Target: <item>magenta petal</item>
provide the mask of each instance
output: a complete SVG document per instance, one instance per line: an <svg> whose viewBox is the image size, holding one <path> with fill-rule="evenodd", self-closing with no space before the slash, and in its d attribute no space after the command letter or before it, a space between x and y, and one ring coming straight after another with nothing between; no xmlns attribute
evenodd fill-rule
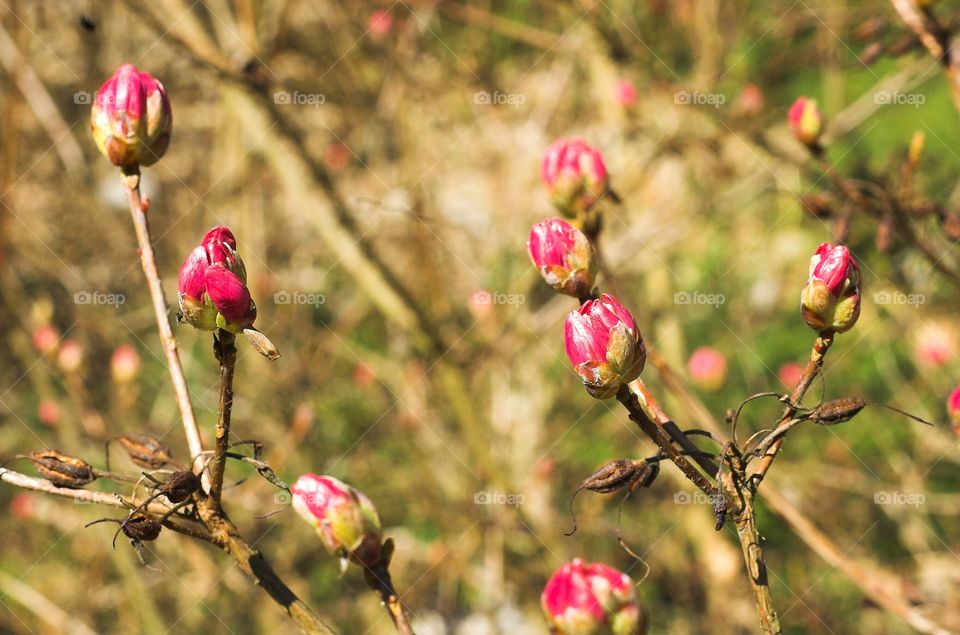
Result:
<svg viewBox="0 0 960 635"><path fill-rule="evenodd" d="M606 349L609 338L609 330L593 320L589 314L596 300L590 300L579 309L571 312L568 316L564 326L565 347L568 358L575 367L585 362L592 361L604 361L606 357Z"/></svg>
<svg viewBox="0 0 960 635"><path fill-rule="evenodd" d="M528 250L535 265L540 269L552 266L563 267L568 267L567 258L576 245L576 237L578 230L568 223L558 218L552 218L540 222L533 226L528 244Z"/></svg>
<svg viewBox="0 0 960 635"><path fill-rule="evenodd" d="M235 237L229 228L222 226L217 226L208 231L202 239L201 244L207 251L211 263L225 263L231 251L236 251L237 245Z"/></svg>
<svg viewBox="0 0 960 635"><path fill-rule="evenodd" d="M208 260L206 252L202 246L197 246L188 256L180 268L178 278L178 292L198 300L202 298L205 291L205 272L208 266Z"/></svg>
<svg viewBox="0 0 960 635"><path fill-rule="evenodd" d="M206 292L217 309L228 321L240 324L252 323L251 315L251 297L245 284L238 276L219 263L215 263L206 268L205 279Z"/></svg>

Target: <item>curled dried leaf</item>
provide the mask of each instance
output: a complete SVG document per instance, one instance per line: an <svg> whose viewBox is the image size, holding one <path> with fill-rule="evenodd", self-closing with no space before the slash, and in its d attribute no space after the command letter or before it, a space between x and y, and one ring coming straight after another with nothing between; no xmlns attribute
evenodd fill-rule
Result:
<svg viewBox="0 0 960 635"><path fill-rule="evenodd" d="M54 450L40 450L31 452L27 455L27 459L31 462L42 476L56 486L74 489L82 488L96 479L92 466L82 459L66 455Z"/></svg>
<svg viewBox="0 0 960 635"><path fill-rule="evenodd" d="M126 434L116 438L130 458L136 465L149 469L159 469L168 464L172 459L169 448L158 439L146 434Z"/></svg>
<svg viewBox="0 0 960 635"><path fill-rule="evenodd" d="M573 507L573 503L576 496L580 491L585 489L599 493L613 493L627 486L631 492L640 487L649 487L655 480L659 472L659 462L655 460L650 461L644 460L620 459L606 464L585 479L581 483L571 496L569 504L573 527L566 535L571 535L576 532L577 526L576 517Z"/></svg>

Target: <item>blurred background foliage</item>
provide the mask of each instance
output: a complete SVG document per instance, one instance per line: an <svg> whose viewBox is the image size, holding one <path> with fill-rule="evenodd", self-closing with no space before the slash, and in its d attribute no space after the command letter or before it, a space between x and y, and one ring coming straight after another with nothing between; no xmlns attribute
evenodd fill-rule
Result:
<svg viewBox="0 0 960 635"><path fill-rule="evenodd" d="M867 19L883 18L888 40L907 34L888 2L663 0L326 2L314 1L7 2L1 12L0 335L0 456L53 446L102 464L103 440L127 431L150 431L186 454L119 180L88 135L89 97L122 62L133 62L165 82L174 108L174 137L168 154L143 177L165 290L174 299L177 267L207 228L226 223L237 234L264 330L285 355L273 365L243 347L237 370L233 434L265 442L269 461L287 482L306 471L336 475L370 495L398 546L393 574L422 634L543 633L538 601L543 582L563 561L577 556L618 566L635 578L654 633L757 632L755 610L731 525L716 534L707 504L684 504L692 488L671 468L623 507L622 534L650 571L617 545L617 496L581 495L575 501L580 530L569 538L568 498L577 484L603 462L655 453L615 404L590 399L563 358L561 322L572 304L543 286L524 250L530 225L553 214L539 180L539 158L557 136L582 136L602 150L623 205L608 209L602 241L623 302L636 314L646 339L686 380L688 356L699 346L715 347L729 362L721 381L691 388L716 417L757 391L782 390L783 365L804 360L813 337L796 307L811 253L833 228L803 212L797 197L828 186L803 170L804 154L784 126L787 108L800 93L819 99L832 126L829 159L845 174L887 181L902 162L914 130L926 133L926 147L914 187L955 209L960 125L938 65L921 50L863 65L854 31ZM945 396L959 382L957 290L907 243L877 251L874 221L855 217L849 243L863 264L865 299L860 323L837 341L811 399L857 394L940 422L932 430L876 407L841 427L795 430L769 479L848 556L894 572L901 593L949 628L960 629L958 450L944 411ZM105 527L82 528L105 511L2 488L0 633L285 633L293 630L282 614L219 553L174 534L149 545L147 569L126 546L111 553ZM253 478L228 492L231 514L300 594L343 633L390 633L392 628L355 570L339 577L337 564L292 512L260 518L287 505L266 482ZM760 502L759 521L782 622L787 633L904 633L911 629L870 602L836 568L820 559ZM217 414L216 366L209 335L182 326L175 332L208 448ZM693 423L689 402L673 398L650 367L643 375L680 424ZM761 430L779 411L773 399L748 406L741 430ZM916 105L877 103L876 92L889 81L924 99ZM874 504L877 492L922 496L921 504ZM879 304L880 292L910 294L923 302ZM638 91L634 102L616 97L623 81ZM230 465L229 478L251 476L244 466ZM956 248L940 238L940 249L956 259ZM682 300L712 295L711 305ZM64 349L83 353L78 366Z"/></svg>

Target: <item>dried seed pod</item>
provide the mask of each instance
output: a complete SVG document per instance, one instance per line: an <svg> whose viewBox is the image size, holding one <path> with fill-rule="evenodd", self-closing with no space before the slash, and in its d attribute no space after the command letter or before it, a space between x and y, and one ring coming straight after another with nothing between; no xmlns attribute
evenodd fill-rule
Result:
<svg viewBox="0 0 960 635"><path fill-rule="evenodd" d="M158 439L146 434L124 434L117 439L130 458L136 465L149 469L159 469L168 464L172 459L169 448Z"/></svg>
<svg viewBox="0 0 960 635"><path fill-rule="evenodd" d="M862 65L869 65L876 61L883 53L883 45L879 42L871 42L860 54L858 60Z"/></svg>
<svg viewBox="0 0 960 635"><path fill-rule="evenodd" d="M824 402L810 413L810 420L815 423L822 425L833 425L845 422L851 419L859 413L866 405L865 401L861 398L857 397L845 397Z"/></svg>
<svg viewBox="0 0 960 635"><path fill-rule="evenodd" d="M659 473L659 462L655 460L648 461L643 460L619 459L606 464L585 479L572 494L569 502L570 512L573 523L571 531L564 534L568 536L576 532L577 528L576 517L573 507L574 499L579 492L585 489L599 493L613 493L625 487L631 492L639 487L649 487L654 481Z"/></svg>
<svg viewBox="0 0 960 635"><path fill-rule="evenodd" d="M136 541L152 541L157 539L161 531L162 526L159 522L142 513L135 513L122 522L120 527L124 534L129 538Z"/></svg>
<svg viewBox="0 0 960 635"><path fill-rule="evenodd" d="M960 215L953 213L945 213L941 218L941 225L944 235L950 240L955 241L960 240Z"/></svg>
<svg viewBox="0 0 960 635"><path fill-rule="evenodd" d="M872 39L879 36L885 32L888 26L887 20L881 17L871 17L859 24L853 31L853 37L859 41L864 41Z"/></svg>
<svg viewBox="0 0 960 635"><path fill-rule="evenodd" d="M91 465L81 459L65 455L55 450L40 450L29 453L26 457L35 467L41 475L55 486L76 489L82 488L96 479Z"/></svg>
<svg viewBox="0 0 960 635"><path fill-rule="evenodd" d="M175 504L180 503L188 499L192 494L200 489L201 481L196 475L189 471L176 471L171 474L159 489L159 492L165 496L170 502Z"/></svg>
<svg viewBox="0 0 960 635"><path fill-rule="evenodd" d="M628 459L619 459L606 464L585 479L578 487L577 491L584 489L600 493L612 493L627 485L631 485L648 466L655 468L653 477L648 477L651 484L659 468L657 463L646 464L647 462Z"/></svg>

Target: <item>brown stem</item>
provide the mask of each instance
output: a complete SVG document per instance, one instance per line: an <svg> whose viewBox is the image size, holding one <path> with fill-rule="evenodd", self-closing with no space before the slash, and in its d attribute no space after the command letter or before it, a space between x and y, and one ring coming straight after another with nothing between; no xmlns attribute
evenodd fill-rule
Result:
<svg viewBox="0 0 960 635"><path fill-rule="evenodd" d="M756 524L753 495L748 489L741 487L742 501L739 494L733 492L735 501L742 506L734 516L739 541L763 630L767 634L778 634L782 632L770 589L766 565Z"/></svg>
<svg viewBox="0 0 960 635"><path fill-rule="evenodd" d="M771 483L767 483L759 494L772 512L790 527L793 532L815 553L829 565L835 567L860 589L869 599L904 621L919 632L938 635L945 635L946 630L922 614L899 590L907 584L902 578L876 565L865 567L847 556L843 550L815 525L785 496ZM657 369L661 380L667 389L680 399L693 414L697 424L717 434L721 432L719 424L697 396L688 390L682 380L655 350L648 350L648 360ZM747 488L741 488L745 496L749 494L753 502L755 494Z"/></svg>
<svg viewBox="0 0 960 635"><path fill-rule="evenodd" d="M636 423L656 444L684 474L692 482L707 495L711 496L715 493L715 489L707 479L680 452L661 426L653 422L641 406L637 398L630 390L629 386L623 385L616 396L628 411L630 419Z"/></svg>
<svg viewBox="0 0 960 635"><path fill-rule="evenodd" d="M951 34L946 31L935 18L931 12L921 9L917 0L890 0L893 6L905 24L909 27L931 55L943 65L950 87L955 107L960 111L960 55L951 43Z"/></svg>
<svg viewBox="0 0 960 635"><path fill-rule="evenodd" d="M173 385L190 453L193 458L194 469L200 469L203 447L178 353L176 344L168 318L168 306L166 302L155 259L146 212L150 203L141 197L139 168L135 167L123 173L123 181L128 194L129 205L138 243L142 267L147 280L161 342ZM209 481L205 474L204 480Z"/></svg>
<svg viewBox="0 0 960 635"><path fill-rule="evenodd" d="M233 403L233 380L236 361L237 350L235 346L235 334L221 329L215 340L214 349L220 364L220 381L219 414L217 423L214 456L211 467L211 477L210 496L216 506L220 506L224 473L228 450L232 407Z"/></svg>
<svg viewBox="0 0 960 635"><path fill-rule="evenodd" d="M381 601L391 618L397 631L402 635L415 635L399 597L394 588L387 564L381 564L371 568L365 568L364 577L369 587L380 595Z"/></svg>
<svg viewBox="0 0 960 635"><path fill-rule="evenodd" d="M834 334L826 331L820 333L813 345L808 363L799 382L790 395L790 401L777 423L777 427L794 418L797 413L799 404L814 380L822 369L824 358L833 342ZM785 436L781 436L770 446L761 459L756 471L750 476L751 489L755 490L762 481L783 444Z"/></svg>
<svg viewBox="0 0 960 635"><path fill-rule="evenodd" d="M277 603L282 607L304 635L336 635L334 631L326 624L283 582L260 552L253 548L240 534L237 528L223 511L216 506L210 498L199 494L197 498L197 505L200 516L216 542L237 564L238 568L259 586Z"/></svg>

